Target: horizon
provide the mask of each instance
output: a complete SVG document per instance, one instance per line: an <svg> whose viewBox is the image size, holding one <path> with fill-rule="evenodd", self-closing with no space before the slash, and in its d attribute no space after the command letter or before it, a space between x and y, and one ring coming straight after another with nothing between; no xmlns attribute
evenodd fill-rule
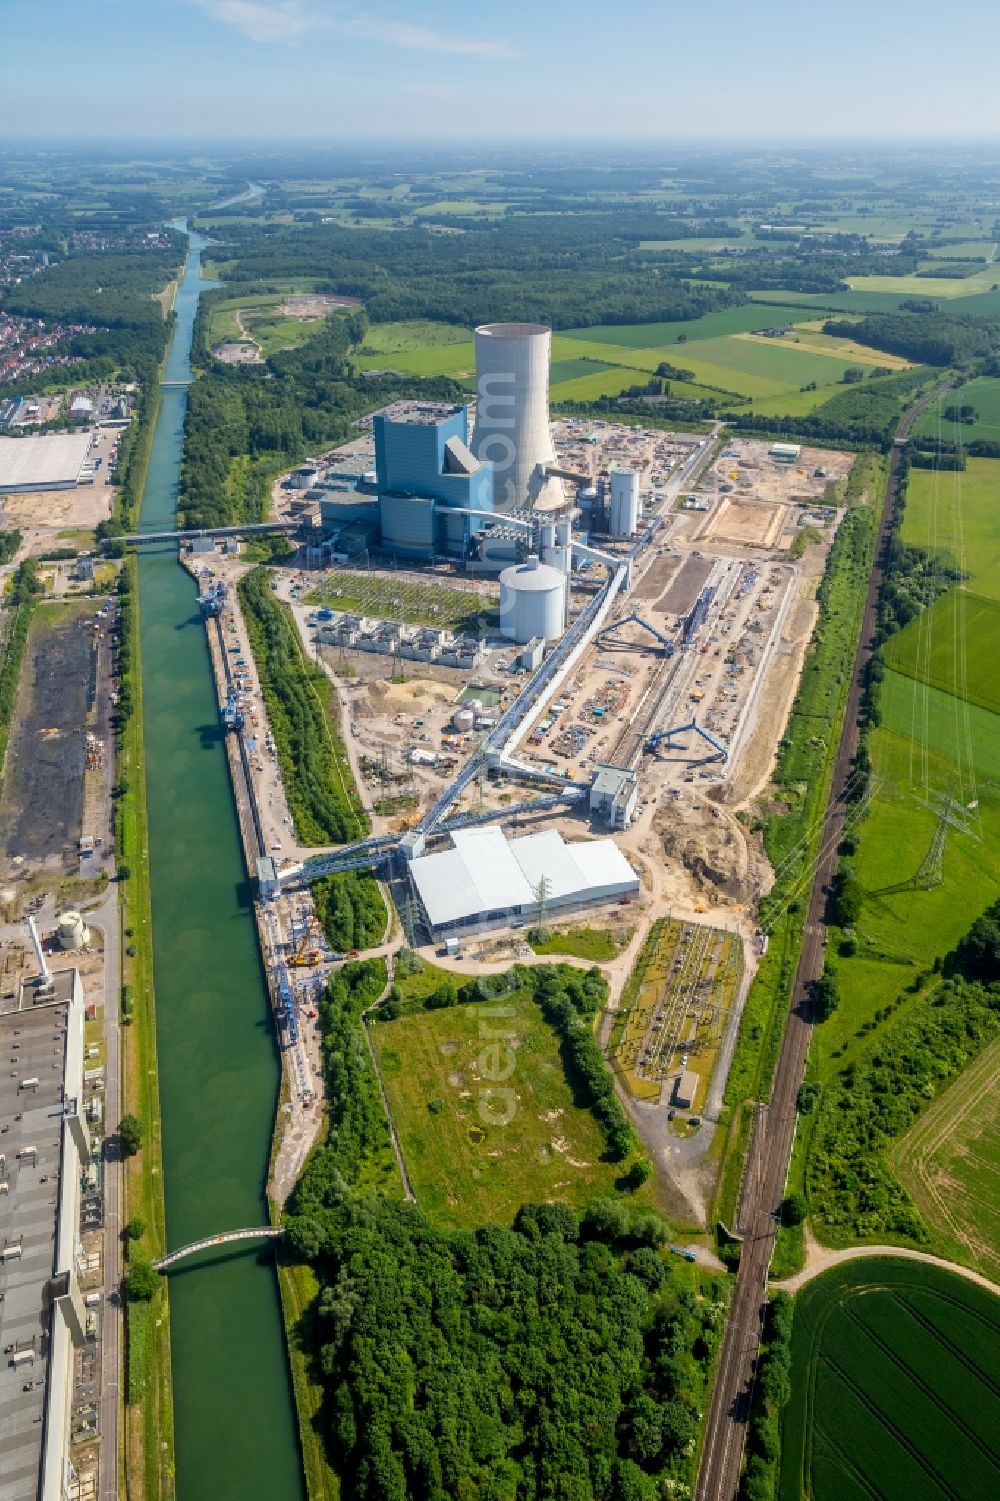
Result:
<svg viewBox="0 0 1000 1501"><path fill-rule="evenodd" d="M748 117L759 143L991 141L1000 137L992 61L1000 41L1000 17L979 0L954 0L946 31L928 5L917 10L893 0L874 11L860 0L845 0L830 35L800 45L801 16L791 0L769 0L749 13L733 0L722 0L713 16L710 51L701 18L642 0L624 0L612 19L592 0L538 7L512 0L501 16L472 14L454 0L427 0L418 25L389 4L375 16L321 0L105 0L99 19L66 0L51 0L43 47L35 13L17 9L4 20L9 76L1 119L6 141L115 140L127 118L129 142L261 140L261 109L271 115L264 136L272 142L325 141L465 140L743 143ZM929 114L939 120L932 137L926 127Z"/></svg>

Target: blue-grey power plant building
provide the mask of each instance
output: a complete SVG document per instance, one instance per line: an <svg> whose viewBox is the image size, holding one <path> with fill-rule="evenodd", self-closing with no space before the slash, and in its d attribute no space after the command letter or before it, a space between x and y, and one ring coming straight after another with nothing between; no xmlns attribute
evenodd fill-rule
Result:
<svg viewBox="0 0 1000 1501"><path fill-rule="evenodd" d="M400 555L424 558L439 553L462 557L468 537L488 525L488 516L449 515L455 511L493 512L494 472L492 462L476 459L469 446L469 407L415 402L400 410L373 417L379 517L383 548Z"/></svg>

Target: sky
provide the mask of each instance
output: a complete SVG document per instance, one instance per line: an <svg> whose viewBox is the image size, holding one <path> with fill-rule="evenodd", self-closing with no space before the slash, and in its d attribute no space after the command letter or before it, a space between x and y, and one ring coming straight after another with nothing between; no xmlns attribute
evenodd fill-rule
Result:
<svg viewBox="0 0 1000 1501"><path fill-rule="evenodd" d="M993 0L835 0L498 0L477 6L469 0L355 0L40 0L0 0L0 141L35 137L137 140L340 140L376 138L649 140L897 138L1000 138L1000 4Z"/></svg>

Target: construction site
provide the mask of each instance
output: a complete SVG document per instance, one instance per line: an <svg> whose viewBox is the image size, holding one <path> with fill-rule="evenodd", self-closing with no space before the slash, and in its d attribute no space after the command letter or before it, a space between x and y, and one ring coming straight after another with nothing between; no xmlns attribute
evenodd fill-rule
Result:
<svg viewBox="0 0 1000 1501"><path fill-rule="evenodd" d="M320 1117L315 999L333 956L317 924L309 886L322 875L370 870L387 883L409 945L468 967L523 949L523 930L555 910L560 920L601 925L600 906L629 905L630 943L607 968L615 998L642 957L610 1047L631 1111L667 1154L685 1148L689 1168L706 1154L744 999L756 961L754 905L773 877L743 810L768 781L816 616L815 590L840 519L852 456L706 434L671 433L580 418L548 424L544 333L536 324L482 329L489 363L497 339L528 385L514 426L531 461L504 468L478 459L495 437L482 413L432 403L401 403L361 422L358 438L275 481L275 516L300 518L302 543L289 566L274 569L271 585L297 626L302 653L325 671L339 712L342 742L372 833L357 843L324 850L298 845L235 585L247 567L235 547L196 546L188 565L199 578L241 818L248 866L258 876L260 933L291 1087L274 1191L292 1180Z"/></svg>

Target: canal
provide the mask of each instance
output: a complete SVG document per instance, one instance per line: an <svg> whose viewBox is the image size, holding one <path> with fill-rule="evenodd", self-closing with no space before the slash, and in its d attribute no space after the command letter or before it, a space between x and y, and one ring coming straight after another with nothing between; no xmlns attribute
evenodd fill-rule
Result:
<svg viewBox="0 0 1000 1501"><path fill-rule="evenodd" d="M224 1229L268 1223L265 1182L279 1082L279 1068L221 731L217 698L193 581L179 565L174 544L139 550L139 590L158 1049L168 1249ZM274 1266L254 1248L247 1254L203 1256L170 1275L170 1307L178 1501L226 1501L229 1497L301 1501L303 1494L298 1438ZM207 241L191 233L189 256L175 306L177 318L141 510L141 529L158 530L172 526L178 493L187 389L168 383L189 381L193 324L201 291L214 284L201 279L201 253Z"/></svg>

